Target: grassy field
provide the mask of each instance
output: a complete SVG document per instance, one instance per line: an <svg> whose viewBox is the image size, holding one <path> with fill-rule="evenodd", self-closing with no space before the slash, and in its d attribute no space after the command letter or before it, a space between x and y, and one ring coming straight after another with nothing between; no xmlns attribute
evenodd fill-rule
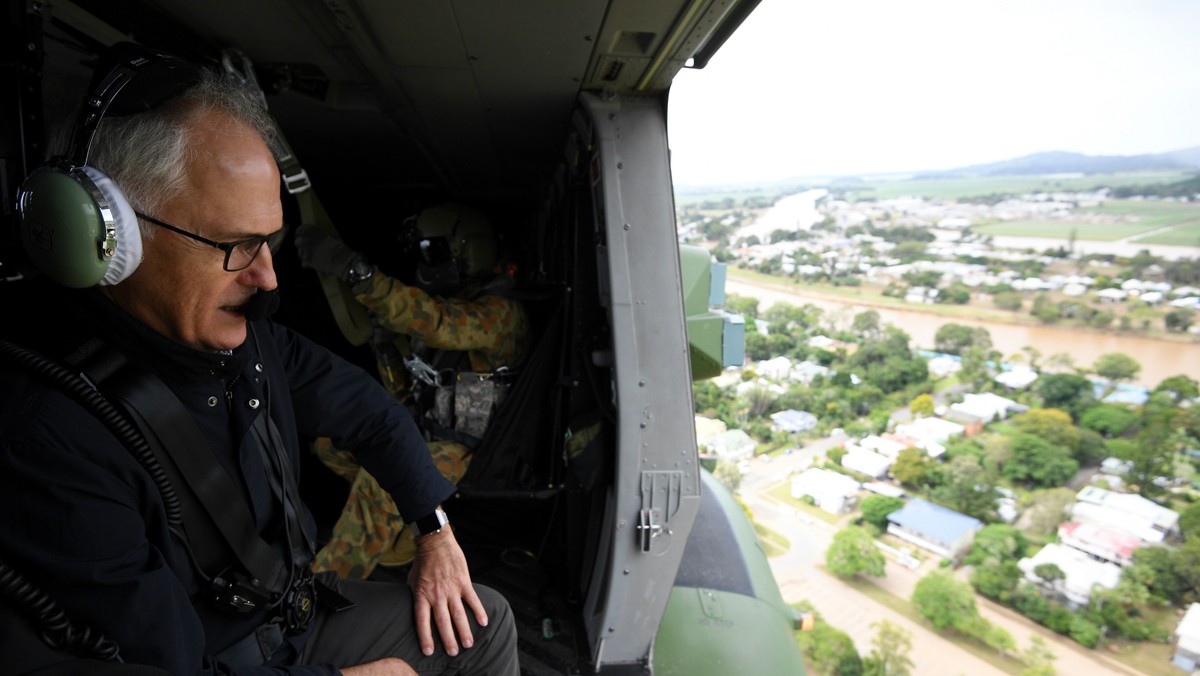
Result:
<svg viewBox="0 0 1200 676"><path fill-rule="evenodd" d="M1161 171L1079 176L1004 176L939 179L917 179L878 181L864 180L860 187L849 192L848 196L851 200L884 199L908 196L919 196L931 199L955 199L998 194L1019 194L1035 192L1088 191L1102 187L1121 187L1175 182L1189 177L1190 173Z"/></svg>
<svg viewBox="0 0 1200 676"><path fill-rule="evenodd" d="M1080 209L1076 212L1083 221L1064 221L1020 220L976 226L972 230L985 235L1004 236L1039 237L1066 239L1074 231L1078 240L1112 241L1163 228L1172 229L1141 238L1137 242L1153 244L1195 245L1200 242L1200 204L1171 202L1123 200L1112 200L1098 207Z"/></svg>
<svg viewBox="0 0 1200 676"><path fill-rule="evenodd" d="M766 556L771 557L777 556L787 552L790 548L790 542L783 536L777 532L755 522L754 527L766 555Z"/></svg>

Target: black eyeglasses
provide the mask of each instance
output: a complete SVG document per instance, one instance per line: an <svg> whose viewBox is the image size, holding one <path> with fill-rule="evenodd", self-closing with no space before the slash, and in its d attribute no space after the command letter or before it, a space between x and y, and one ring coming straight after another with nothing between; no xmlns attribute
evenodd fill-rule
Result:
<svg viewBox="0 0 1200 676"><path fill-rule="evenodd" d="M217 242L184 230L139 212L135 212L136 216L153 224L223 251L225 255L224 266L225 271L234 272L244 270L252 264L265 243L273 253L277 252L286 233L286 227L270 235L264 236L257 236L232 242Z"/></svg>

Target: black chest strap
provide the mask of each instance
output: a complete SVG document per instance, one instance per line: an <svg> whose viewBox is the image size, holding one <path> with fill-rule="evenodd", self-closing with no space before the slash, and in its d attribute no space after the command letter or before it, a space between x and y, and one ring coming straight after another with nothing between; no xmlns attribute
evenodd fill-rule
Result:
<svg viewBox="0 0 1200 676"><path fill-rule="evenodd" d="M235 483L221 464L188 411L166 384L145 369L131 364L120 351L93 339L70 359L104 395L119 404L142 433L179 496L188 546L204 574L211 579L226 569L235 558L265 592L283 592L288 588L291 572L281 557L261 537L256 528L252 511Z"/></svg>

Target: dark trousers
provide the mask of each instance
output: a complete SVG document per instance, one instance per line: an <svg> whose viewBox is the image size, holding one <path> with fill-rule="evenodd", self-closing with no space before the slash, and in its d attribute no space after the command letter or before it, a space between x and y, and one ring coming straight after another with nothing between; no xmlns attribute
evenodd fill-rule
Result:
<svg viewBox="0 0 1200 676"><path fill-rule="evenodd" d="M454 658L446 654L436 628L433 628L436 650L428 658L420 651L415 630L412 592L406 584L397 583L344 580L338 586L338 592L356 603L355 607L337 613L325 611L318 617L300 662L306 664L331 664L338 667L348 667L388 657L401 658L420 674L496 676L519 676L515 622L507 602L499 593L485 586L474 585L490 621L486 627L479 626L468 608L474 647L460 650Z"/></svg>

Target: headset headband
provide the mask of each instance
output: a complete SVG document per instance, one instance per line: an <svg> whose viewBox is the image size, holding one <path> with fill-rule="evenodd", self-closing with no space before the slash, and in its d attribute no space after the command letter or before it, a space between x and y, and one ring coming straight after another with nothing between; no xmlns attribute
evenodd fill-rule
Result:
<svg viewBox="0 0 1200 676"><path fill-rule="evenodd" d="M132 43L119 43L107 50L97 67L90 90L73 130L68 160L75 166L87 165L92 141L101 120L107 117L118 117L149 111L187 90L199 80L200 70L196 65L173 56Z"/></svg>

